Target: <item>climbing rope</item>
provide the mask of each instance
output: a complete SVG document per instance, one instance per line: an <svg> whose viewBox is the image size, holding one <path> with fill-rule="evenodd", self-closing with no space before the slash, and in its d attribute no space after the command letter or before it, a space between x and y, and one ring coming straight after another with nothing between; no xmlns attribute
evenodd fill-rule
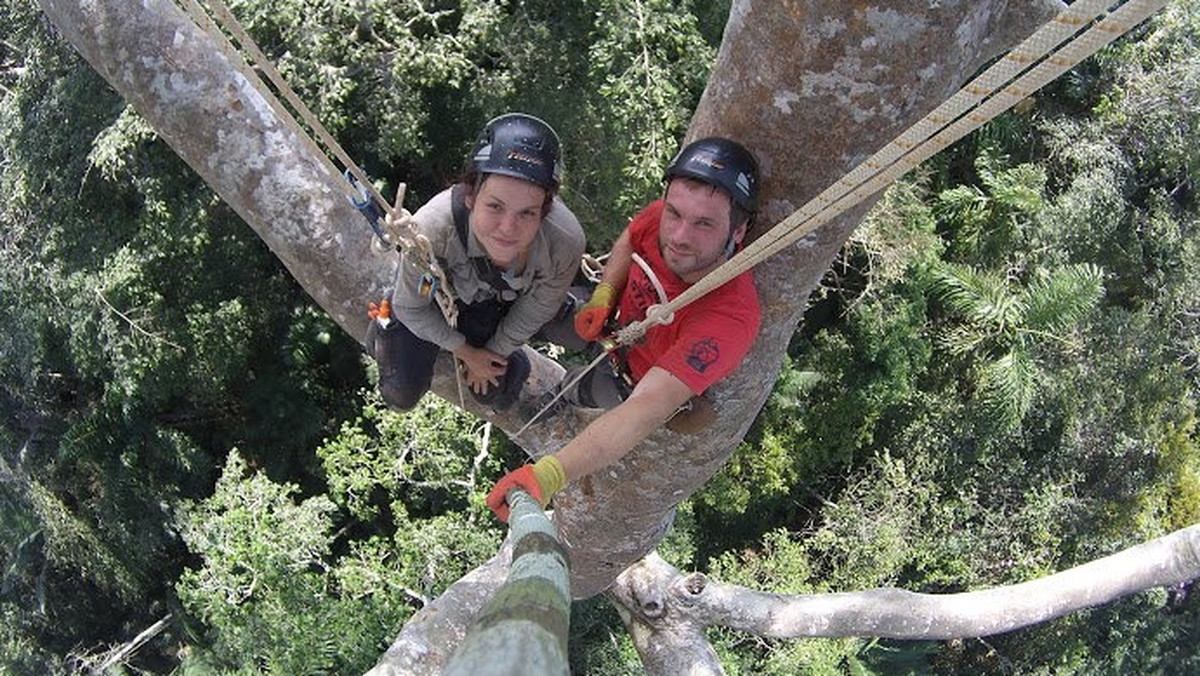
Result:
<svg viewBox="0 0 1200 676"><path fill-rule="evenodd" d="M331 152L354 180L342 184L348 200L366 215L365 206L372 201L385 209L384 221L387 237L380 235L380 239L412 257L412 261L431 278L430 293L451 327L456 327L458 312L452 285L438 263L427 238L415 230L411 214L402 206L406 185L399 184L395 204L389 204L374 185L294 91L234 16L223 0L204 0L208 7L208 12L195 0L179 0L198 26L216 39L219 46L245 79L264 99L276 115L310 151L333 177L342 174L328 157ZM266 76L324 146L324 152L264 82L221 29L233 36L249 56L254 66ZM371 225L379 235L376 224ZM221 27L212 21L214 16Z"/></svg>
<svg viewBox="0 0 1200 676"><path fill-rule="evenodd" d="M1166 5L1169 0L1129 0L1110 10L1112 0L1077 0L918 122L675 298L648 308L645 319L628 324L617 332L612 348L637 343L652 326L670 323L679 310L812 233L825 224L875 194L929 158L1015 105L1122 35ZM429 242L412 228L411 215L401 207L404 190L401 185L394 207L386 202L365 175L302 102L237 21L222 0L205 0L213 14L235 38L325 145L386 211L385 224L398 250L415 252L433 280L430 291L452 327L458 316L451 285L432 254ZM197 23L216 37L241 73L335 176L339 172L243 59L195 0L180 0ZM349 199L357 206L362 198L348 180ZM553 400L522 428L522 432L553 404ZM578 376L576 380L601 361L603 354Z"/></svg>
<svg viewBox="0 0 1200 676"><path fill-rule="evenodd" d="M965 86L869 158L675 298L649 307L644 318L620 328L598 356L516 433L518 437L613 350L639 342L651 327L672 323L676 312L804 237L887 186L929 158L1023 100L1162 8L1169 0L1129 0L1097 22L1096 18L1112 5L1112 0L1077 0ZM664 300L665 295L643 261L636 261L646 271Z"/></svg>
<svg viewBox="0 0 1200 676"><path fill-rule="evenodd" d="M669 323L677 311L778 252L812 233L818 228L887 186L916 166L1016 104L1161 9L1169 0L1129 0L1100 20L1094 20L1114 3L1110 0L1080 0L1072 4L925 117L749 245L668 303L651 307L643 320L631 323L617 332L616 342L625 346L639 341L652 326Z"/></svg>

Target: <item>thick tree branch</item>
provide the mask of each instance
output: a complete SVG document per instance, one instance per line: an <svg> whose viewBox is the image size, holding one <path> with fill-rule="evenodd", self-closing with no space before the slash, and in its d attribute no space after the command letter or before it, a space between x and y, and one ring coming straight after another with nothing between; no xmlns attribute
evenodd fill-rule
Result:
<svg viewBox="0 0 1200 676"><path fill-rule="evenodd" d="M712 581L700 574L685 575L653 553L623 573L613 594L631 628L631 633L652 674L688 673L698 661L695 656L709 649L704 631L710 626L721 626L761 636L779 638L863 636L918 640L931 640L985 636L1029 626L1152 588L1177 585L1200 579L1200 525L1196 525L1057 574L1018 584L958 594L924 594L889 588L858 592L805 595L772 594Z"/></svg>
<svg viewBox="0 0 1200 676"><path fill-rule="evenodd" d="M98 0L86 3L63 0L41 0L40 5L62 34L199 176L251 226L316 302L348 332L361 340L366 330L365 300L382 295L389 281L395 255L372 245L372 237L363 219L344 197L343 178L329 172L273 110L213 39L174 4L166 0Z"/></svg>

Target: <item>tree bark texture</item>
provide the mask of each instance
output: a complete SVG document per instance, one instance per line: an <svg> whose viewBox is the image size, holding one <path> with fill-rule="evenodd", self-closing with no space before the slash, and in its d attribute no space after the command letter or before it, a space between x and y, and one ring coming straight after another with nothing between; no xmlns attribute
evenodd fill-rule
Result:
<svg viewBox="0 0 1200 676"><path fill-rule="evenodd" d="M347 331L361 340L366 331L366 299L381 297L390 284L395 256L374 245L366 222L344 197L342 176L332 174L277 115L215 41L170 0L93 0L89 2L43 0L39 3L61 33L202 179L249 224L318 304Z"/></svg>
<svg viewBox="0 0 1200 676"><path fill-rule="evenodd" d="M765 205L751 232L759 232L781 219L945 99L990 58L1027 35L1062 6L1055 0L975 0L843 2L734 0L718 59L688 135L722 134L743 141L762 161ZM365 332L364 302L386 292L396 257L373 247L369 230L342 196L340 182L283 123L211 38L168 0L39 0L46 13L87 60L259 234L311 296L349 333L361 340ZM569 486L555 501L555 520L572 562L572 594L580 599L605 591L625 568L653 550L669 526L675 506L707 481L728 459L768 395L809 296L868 206L863 204L755 270L764 316L758 342L739 371L711 391L719 420L700 437L658 432L615 465ZM432 613L420 615L407 648L403 634L389 655L409 650L423 662L439 662L454 648L466 627L446 624L457 611L438 616L438 632L425 631ZM591 417L587 412L568 411L534 427L516 440L534 457L556 450ZM485 588L504 577L485 567L449 593L464 608L479 608ZM458 400L448 359L441 360L434 390L451 401ZM467 403L511 434L530 413L520 405L506 416L491 415ZM535 395L553 382L558 367L541 359L529 394Z"/></svg>
<svg viewBox="0 0 1200 676"><path fill-rule="evenodd" d="M781 638L866 636L916 640L932 640L986 636L1043 622L1081 609L1102 604L1142 590L1185 583L1200 578L1200 524L1065 571L1020 584L956 594L922 594L887 588L848 593L805 595L772 594L714 582L699 574L685 575L653 554L623 572L613 591L648 673L654 676L687 673L717 674L704 654L711 649L704 633L709 626L724 626L760 636Z"/></svg>

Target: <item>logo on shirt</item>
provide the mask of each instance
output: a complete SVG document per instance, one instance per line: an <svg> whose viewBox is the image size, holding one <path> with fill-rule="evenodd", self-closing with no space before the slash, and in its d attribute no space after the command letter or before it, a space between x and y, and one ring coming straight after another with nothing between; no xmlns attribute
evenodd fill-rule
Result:
<svg viewBox="0 0 1200 676"><path fill-rule="evenodd" d="M658 298L656 293L649 281L641 274L631 275L627 293L628 291L633 301L633 307L636 311L638 317L629 319L631 321L644 317L647 309L658 302Z"/></svg>
<svg viewBox="0 0 1200 676"><path fill-rule="evenodd" d="M719 359L719 349L717 341L713 338L709 337L700 340L693 344L686 359L686 363L696 371L702 373L711 365Z"/></svg>

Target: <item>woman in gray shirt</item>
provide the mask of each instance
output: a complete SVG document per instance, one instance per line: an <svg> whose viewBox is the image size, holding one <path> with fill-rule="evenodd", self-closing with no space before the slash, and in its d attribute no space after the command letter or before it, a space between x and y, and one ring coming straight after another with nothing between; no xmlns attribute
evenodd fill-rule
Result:
<svg viewBox="0 0 1200 676"><path fill-rule="evenodd" d="M562 167L559 140L553 129L540 119L517 112L496 117L485 125L468 157L465 173L458 183L431 199L413 215L417 230L429 240L435 257L449 280L458 310L457 324L452 327L432 298L432 278L415 257L402 256L391 304L396 319L386 324L373 321L367 347L379 364L381 393L390 407L401 409L413 408L430 386L438 350L451 351L470 390L480 402L502 411L514 402L529 371L529 362L519 348L560 312L586 246L580 222L557 196Z"/></svg>

